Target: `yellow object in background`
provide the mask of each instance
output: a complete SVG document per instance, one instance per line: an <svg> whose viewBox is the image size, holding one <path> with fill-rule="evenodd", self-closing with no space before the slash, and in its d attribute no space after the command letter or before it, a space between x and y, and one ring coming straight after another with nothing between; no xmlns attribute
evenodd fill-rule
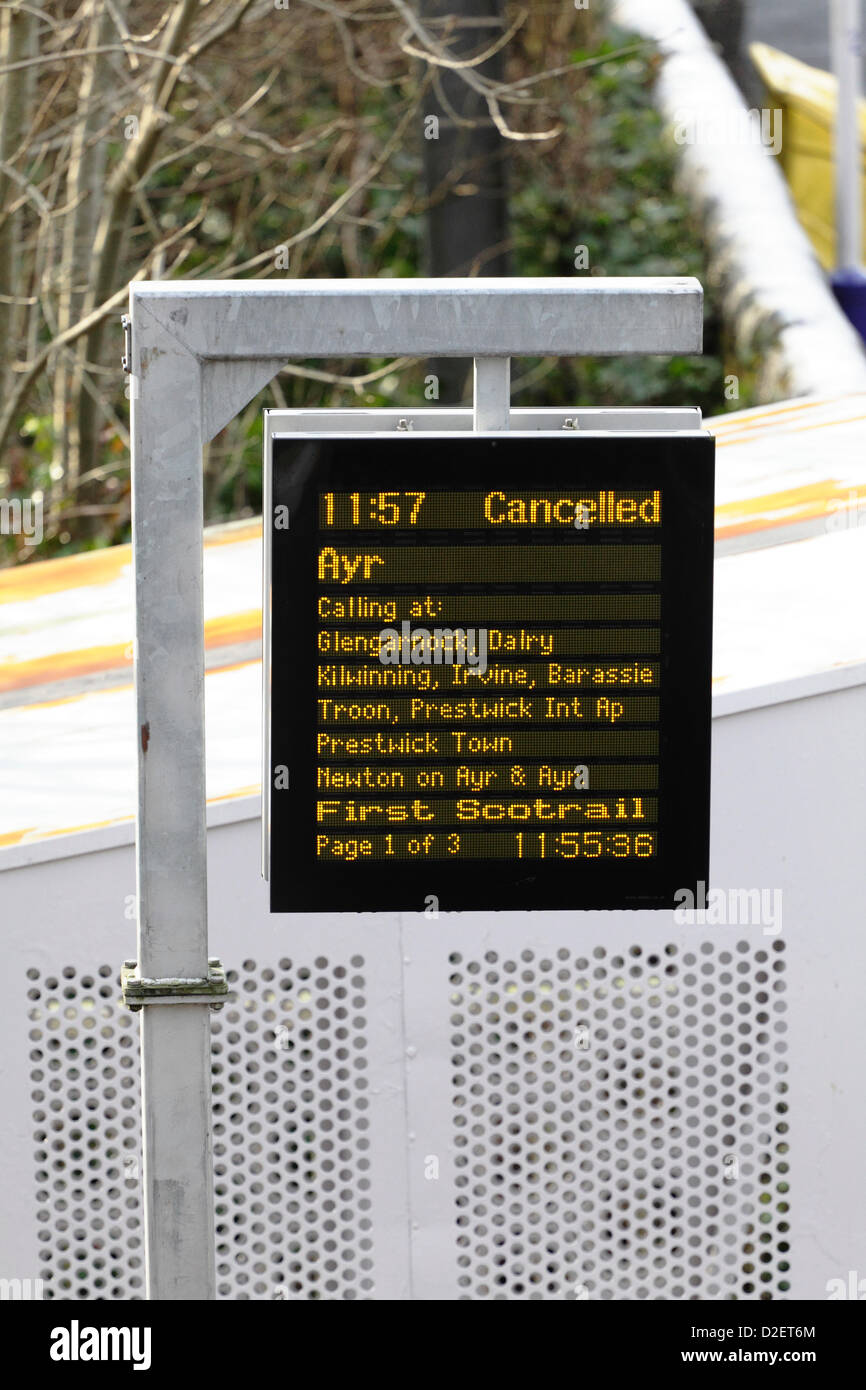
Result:
<svg viewBox="0 0 866 1390"><path fill-rule="evenodd" d="M836 266L835 185L833 161L834 132L837 102L837 82L834 75L806 64L763 43L752 43L749 49L751 58L766 87L770 104L782 110L782 141L780 158L796 207L798 217L808 235L824 268L830 270ZM866 261L866 186L863 179L866 163L861 163L861 188L864 234L863 256ZM860 99L859 117L862 146L866 151L866 101Z"/></svg>

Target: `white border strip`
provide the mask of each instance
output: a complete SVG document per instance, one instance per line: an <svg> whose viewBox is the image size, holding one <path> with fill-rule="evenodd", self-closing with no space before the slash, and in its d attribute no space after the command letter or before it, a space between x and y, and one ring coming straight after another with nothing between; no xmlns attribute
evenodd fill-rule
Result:
<svg viewBox="0 0 866 1390"><path fill-rule="evenodd" d="M866 662L859 662L764 685L718 692L713 695L712 708L713 718L722 718L760 708L833 693L860 685L866 685Z"/></svg>
<svg viewBox="0 0 866 1390"><path fill-rule="evenodd" d="M833 297L807 235L801 227L777 159L759 145L756 117L750 130L743 97L686 0L615 0L612 14L617 23L652 40L663 58L655 96L662 115L674 127L683 127L680 168L682 186L704 224L714 270L721 278L726 319L734 325L738 350L749 352L768 331L776 348L761 354L761 392L764 399L813 394L839 395L865 389L866 359L860 339Z"/></svg>

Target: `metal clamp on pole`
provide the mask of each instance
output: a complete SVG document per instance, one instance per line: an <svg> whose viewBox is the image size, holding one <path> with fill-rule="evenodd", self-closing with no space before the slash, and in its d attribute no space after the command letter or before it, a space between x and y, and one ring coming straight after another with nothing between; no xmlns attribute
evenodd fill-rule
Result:
<svg viewBox="0 0 866 1390"><path fill-rule="evenodd" d="M121 971L121 983L123 1002L132 1011L138 1011L146 1004L208 1004L214 1010L222 1009L228 990L225 968L217 957L209 957L209 976L196 978L153 978L140 976L137 960L126 960Z"/></svg>
<svg viewBox="0 0 866 1390"><path fill-rule="evenodd" d="M130 374L131 368L132 347L131 343L132 327L131 317L126 315L121 315L121 324L123 332L123 351L121 359L121 364L122 372L126 375Z"/></svg>

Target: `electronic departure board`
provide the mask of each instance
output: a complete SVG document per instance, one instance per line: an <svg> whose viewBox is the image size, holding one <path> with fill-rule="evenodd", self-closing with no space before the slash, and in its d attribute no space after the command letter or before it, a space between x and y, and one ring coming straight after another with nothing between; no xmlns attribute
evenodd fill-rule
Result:
<svg viewBox="0 0 866 1390"><path fill-rule="evenodd" d="M273 443L270 690L270 876L272 912L319 911L672 908L676 890L708 881L714 442L706 433L619 435L559 433L277 437Z"/></svg>

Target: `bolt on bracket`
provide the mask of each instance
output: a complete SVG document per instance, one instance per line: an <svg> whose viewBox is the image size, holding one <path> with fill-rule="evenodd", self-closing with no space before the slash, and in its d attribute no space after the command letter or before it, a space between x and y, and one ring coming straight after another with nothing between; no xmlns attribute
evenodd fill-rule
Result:
<svg viewBox="0 0 866 1390"><path fill-rule="evenodd" d="M131 317L128 315L121 315L121 324L124 338L123 347L123 353L121 359L122 372L127 376L131 370L131 355L132 349L131 344L132 326Z"/></svg>
<svg viewBox="0 0 866 1390"><path fill-rule="evenodd" d="M132 1011L139 1011L145 1004L207 1004L214 1010L222 1009L228 990L225 968L217 957L209 957L209 976L192 978L170 977L144 977L139 974L137 960L125 960L121 972L121 983L123 1002Z"/></svg>

